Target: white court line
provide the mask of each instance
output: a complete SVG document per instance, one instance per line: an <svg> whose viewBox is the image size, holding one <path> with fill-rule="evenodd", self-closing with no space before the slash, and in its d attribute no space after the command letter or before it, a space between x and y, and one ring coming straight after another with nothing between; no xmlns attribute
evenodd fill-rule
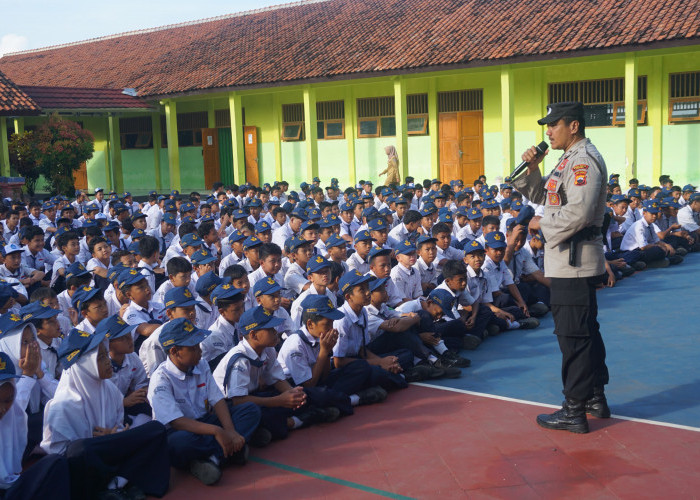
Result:
<svg viewBox="0 0 700 500"><path fill-rule="evenodd" d="M529 405L556 409L560 408L560 406L519 399L496 395L478 392L455 388L439 386L425 383L416 382L410 384L417 386L442 390L470 395ZM612 418L641 423L690 431L700 432L700 428L678 424L651 420L633 417L624 416L613 414Z"/></svg>

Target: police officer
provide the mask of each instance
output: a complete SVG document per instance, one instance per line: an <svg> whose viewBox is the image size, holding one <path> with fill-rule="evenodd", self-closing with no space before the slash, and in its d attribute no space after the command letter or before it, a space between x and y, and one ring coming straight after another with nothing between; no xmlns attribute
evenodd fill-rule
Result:
<svg viewBox="0 0 700 500"><path fill-rule="evenodd" d="M551 279L551 307L557 336L562 354L562 377L565 400L561 409L551 414L538 415L537 422L542 427L586 434L589 430L586 413L602 418L608 418L610 413L604 393L604 386L608 381L608 373L605 361L605 348L599 329L595 285L597 278L605 272L602 233L608 177L604 160L593 144L586 138L583 105L579 102L565 102L548 105L548 114L537 122L548 127L546 134L553 149L565 151L548 177L542 177L538 167L543 158L533 146L523 154L521 159L529 163L527 174L514 181L514 186L534 203L545 205L544 216L533 218L529 226L531 231L541 230L545 240L545 275Z"/></svg>

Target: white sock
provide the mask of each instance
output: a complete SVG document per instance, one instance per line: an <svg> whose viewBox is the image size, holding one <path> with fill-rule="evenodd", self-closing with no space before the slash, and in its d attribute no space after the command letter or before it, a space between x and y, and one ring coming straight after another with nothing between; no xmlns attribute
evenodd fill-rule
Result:
<svg viewBox="0 0 700 500"><path fill-rule="evenodd" d="M296 429L302 426L303 424L303 423L298 417L294 416L292 416L292 419L294 423L294 427L292 428Z"/></svg>
<svg viewBox="0 0 700 500"><path fill-rule="evenodd" d="M443 354L448 350L444 342L444 340L440 340L440 342L434 347L437 352L442 355Z"/></svg>
<svg viewBox="0 0 700 500"><path fill-rule="evenodd" d="M350 400L352 406L356 406L359 405L360 401L360 399L359 395L355 394L353 394L349 396Z"/></svg>
<svg viewBox="0 0 700 500"><path fill-rule="evenodd" d="M432 363L436 363L434 362L438 361L437 357L431 354L430 354L428 358L428 360Z"/></svg>
<svg viewBox="0 0 700 500"><path fill-rule="evenodd" d="M211 455L209 458L209 460L218 466L220 465L220 463L219 458L215 455Z"/></svg>
<svg viewBox="0 0 700 500"><path fill-rule="evenodd" d="M520 323L517 321L512 321L514 322L509 322L508 327L509 330L512 330L520 328Z"/></svg>

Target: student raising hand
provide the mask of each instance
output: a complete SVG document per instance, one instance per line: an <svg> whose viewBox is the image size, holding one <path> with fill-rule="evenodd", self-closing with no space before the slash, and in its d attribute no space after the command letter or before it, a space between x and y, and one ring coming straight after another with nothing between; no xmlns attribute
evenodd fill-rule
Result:
<svg viewBox="0 0 700 500"><path fill-rule="evenodd" d="M42 378L43 374L40 369L41 365L41 358L40 349L38 344L35 340L27 345L25 357L19 359L19 366L24 376L32 377L36 375L38 378Z"/></svg>

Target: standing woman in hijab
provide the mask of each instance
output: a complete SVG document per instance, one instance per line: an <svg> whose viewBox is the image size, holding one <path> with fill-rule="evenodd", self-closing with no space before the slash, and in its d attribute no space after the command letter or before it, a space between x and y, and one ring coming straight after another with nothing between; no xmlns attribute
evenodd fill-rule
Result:
<svg viewBox="0 0 700 500"><path fill-rule="evenodd" d="M0 351L0 500L42 500L48 498L59 500L68 500L70 496L68 466L65 458L58 455L50 455L43 458L22 472L22 456L27 444L27 415L24 409L15 399L17 393L16 380L22 376L15 371L15 365L9 355Z"/></svg>
<svg viewBox="0 0 700 500"><path fill-rule="evenodd" d="M132 429L126 429L123 424L124 416L123 395L110 379L114 373L105 343L106 332L87 333L73 328L58 350L59 359L65 368L54 397L46 406L42 447L47 453L64 455L68 460L71 482L71 499L92 499L106 489L112 490L110 498L143 498L144 493L160 497L166 493L169 482L170 463L167 451L166 428L158 422L150 422Z"/></svg>
<svg viewBox="0 0 700 500"><path fill-rule="evenodd" d="M388 160L387 168L377 175L381 176L386 174L387 178L385 182L385 186L389 186L393 184L400 185L399 162L396 149L394 146L386 146L384 149L385 153L387 154Z"/></svg>

